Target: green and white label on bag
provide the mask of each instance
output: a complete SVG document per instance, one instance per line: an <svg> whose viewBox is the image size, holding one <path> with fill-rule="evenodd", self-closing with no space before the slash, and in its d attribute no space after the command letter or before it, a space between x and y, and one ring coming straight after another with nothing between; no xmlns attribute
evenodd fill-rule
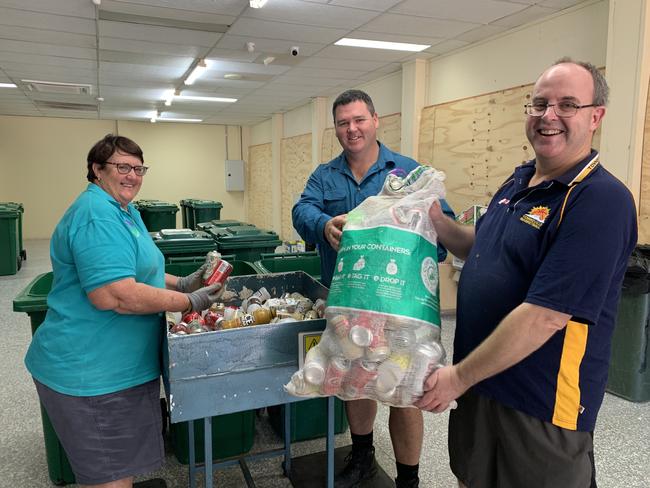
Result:
<svg viewBox="0 0 650 488"><path fill-rule="evenodd" d="M439 309L437 247L417 233L388 226L383 226L361 230L346 230L341 241L327 303L330 306L349 307L414 318L436 325L440 325L440 313Z"/></svg>

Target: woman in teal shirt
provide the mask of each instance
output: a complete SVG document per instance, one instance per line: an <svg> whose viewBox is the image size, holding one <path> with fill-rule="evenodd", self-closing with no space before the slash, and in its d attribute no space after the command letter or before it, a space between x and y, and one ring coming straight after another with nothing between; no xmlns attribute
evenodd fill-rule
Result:
<svg viewBox="0 0 650 488"><path fill-rule="evenodd" d="M164 273L164 258L150 237L137 210L131 203L138 193L147 170L140 147L128 138L109 134L93 146L87 157L88 187L68 209L56 227L49 246L55 282L48 296L48 312L42 325L37 329L24 361L35 382L38 393L66 452L78 483L85 485L119 488L132 486L133 476L159 468L164 457L159 402L160 353L163 330L160 313L166 311L202 311L220 297L220 286L202 287L200 270L186 277L176 277Z"/></svg>

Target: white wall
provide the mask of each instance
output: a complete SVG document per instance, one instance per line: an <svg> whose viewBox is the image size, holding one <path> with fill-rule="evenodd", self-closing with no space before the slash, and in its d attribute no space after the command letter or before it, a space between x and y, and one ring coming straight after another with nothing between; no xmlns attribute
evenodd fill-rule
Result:
<svg viewBox="0 0 650 488"><path fill-rule="evenodd" d="M429 82L426 105L432 105L492 92L534 82L542 71L560 57L569 56L577 60L588 61L599 67L606 64L608 21L608 1L602 0L595 2L587 2L540 22L533 23L507 32L489 40L443 57L433 59L430 64Z"/></svg>
<svg viewBox="0 0 650 488"><path fill-rule="evenodd" d="M312 117L312 105L311 102L294 109L287 112L283 115L283 126L284 138L311 133Z"/></svg>
<svg viewBox="0 0 650 488"><path fill-rule="evenodd" d="M250 127L250 145L258 145L263 144L270 143L272 139L272 128L271 119L269 119Z"/></svg>

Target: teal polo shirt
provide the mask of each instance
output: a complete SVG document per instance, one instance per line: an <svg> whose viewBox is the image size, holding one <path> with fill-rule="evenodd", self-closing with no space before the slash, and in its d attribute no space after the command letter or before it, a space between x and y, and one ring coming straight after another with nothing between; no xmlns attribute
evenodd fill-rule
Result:
<svg viewBox="0 0 650 488"><path fill-rule="evenodd" d="M50 242L50 251L54 277L53 287L47 298L48 308L46 318L35 333L25 359L26 367L36 380L61 393L76 396L92 396L110 393L145 383L160 376L160 350L163 330L159 314L134 315L98 310L90 301L87 294L95 289L126 278L134 278L137 282L164 289L164 258L150 237L138 211L129 203L127 210L122 209L117 201L95 184L89 184L87 188L68 209L56 227Z"/></svg>

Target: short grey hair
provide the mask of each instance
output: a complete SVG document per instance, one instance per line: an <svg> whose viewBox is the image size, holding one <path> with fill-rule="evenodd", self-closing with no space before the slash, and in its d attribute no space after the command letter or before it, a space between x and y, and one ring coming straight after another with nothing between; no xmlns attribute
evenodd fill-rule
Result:
<svg viewBox="0 0 650 488"><path fill-rule="evenodd" d="M552 64L555 66L561 64L575 64L587 70L591 75L594 89L593 100L593 104L597 106L607 106L609 99L609 88L606 79L596 66L588 62L576 61L569 57L562 57Z"/></svg>

